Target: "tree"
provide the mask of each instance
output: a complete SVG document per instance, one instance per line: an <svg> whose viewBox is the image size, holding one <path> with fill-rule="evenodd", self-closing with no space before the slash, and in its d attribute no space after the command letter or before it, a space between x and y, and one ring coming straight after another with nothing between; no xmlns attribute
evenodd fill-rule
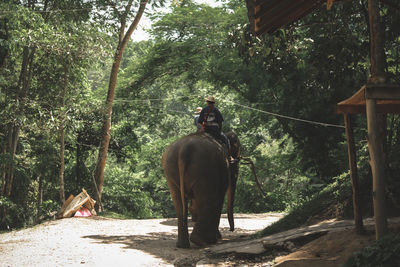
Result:
<svg viewBox="0 0 400 267"><path fill-rule="evenodd" d="M102 130L98 158L94 174L95 179L96 199L101 211L102 211L101 200L102 191L104 180L104 172L110 139L111 120L112 112L112 107L114 99L118 73L124 50L130 39L133 32L136 28L144 12L148 0L140 0L136 14L129 26L127 24L130 17L131 10L133 7L133 0L123 1L119 1L118 5L110 0L108 2L111 6L118 20L119 26L117 31L118 37L117 45L115 49L113 61L110 76L106 101L104 109L103 125ZM117 7L125 6L124 10L121 13Z"/></svg>
<svg viewBox="0 0 400 267"><path fill-rule="evenodd" d="M21 197L27 191L36 196L36 179L38 182L37 208L41 207L42 193L50 183L58 189L60 202L64 201L65 144L72 139L70 130L76 121L74 117L82 108L78 106L87 87L86 76L94 54L97 60L105 53L107 37L101 36L96 24L92 22L88 23L90 6L79 0L61 1L46 1L37 1L1 3L1 10L7 11L0 14L0 21L6 21L6 34L5 41L0 43L0 51L7 51L4 65L0 70L1 98L0 96L1 114L1 166L0 170L1 188L0 196L16 203L24 209L31 204ZM51 181L52 177L57 177L52 166L58 166L59 183ZM52 154L59 140L58 154ZM74 10L70 10L70 4L78 7ZM42 160L47 161L47 165L42 165Z"/></svg>

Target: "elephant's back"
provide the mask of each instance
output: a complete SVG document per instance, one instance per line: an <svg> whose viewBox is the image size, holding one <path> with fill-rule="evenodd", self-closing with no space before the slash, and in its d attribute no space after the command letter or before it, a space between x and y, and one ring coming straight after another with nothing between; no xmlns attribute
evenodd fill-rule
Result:
<svg viewBox="0 0 400 267"><path fill-rule="evenodd" d="M178 157L181 164L192 164L197 165L202 168L207 167L205 166L215 167L218 165L224 164L226 159L226 155L224 150L221 144L217 141L210 135L205 133L199 133L197 134L189 135L182 139L179 145Z"/></svg>
<svg viewBox="0 0 400 267"><path fill-rule="evenodd" d="M200 180L207 181L211 179L223 183L227 183L229 172L226 154L221 145L212 137L208 134L204 133L196 133L180 138L169 146L163 154L162 164L167 180L171 183L179 186L181 175L187 182L184 187L190 188Z"/></svg>
<svg viewBox="0 0 400 267"><path fill-rule="evenodd" d="M212 161L219 161L224 160L226 155L221 144L216 141L213 137L206 133L195 133L183 137L174 142L169 146L167 148L163 155L163 166L168 165L177 165L179 160L182 163L190 164L189 163L202 165L206 162L210 163Z"/></svg>

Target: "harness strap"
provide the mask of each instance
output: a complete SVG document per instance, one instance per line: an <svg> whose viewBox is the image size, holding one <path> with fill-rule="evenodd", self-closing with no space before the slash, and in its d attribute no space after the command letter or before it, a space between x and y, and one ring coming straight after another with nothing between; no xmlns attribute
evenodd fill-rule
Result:
<svg viewBox="0 0 400 267"><path fill-rule="evenodd" d="M203 122L202 121L202 126L201 131L205 132L203 131L205 131L205 127L210 113L213 109L215 107L211 106L209 109L209 110L206 115Z"/></svg>

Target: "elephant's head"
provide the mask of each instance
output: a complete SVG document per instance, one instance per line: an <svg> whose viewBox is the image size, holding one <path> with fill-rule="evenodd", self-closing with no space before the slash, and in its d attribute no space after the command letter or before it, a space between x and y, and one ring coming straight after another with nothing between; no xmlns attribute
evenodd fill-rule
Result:
<svg viewBox="0 0 400 267"><path fill-rule="evenodd" d="M227 193L227 211L230 228L230 232L234 230L234 225L233 210L235 194L236 186L238 177L239 163L238 161L235 162L230 164L230 178L229 185ZM230 151L229 151L231 156L236 159L239 159L240 155L240 142L238 137L235 133L231 132L229 132L225 134L228 138L230 142Z"/></svg>

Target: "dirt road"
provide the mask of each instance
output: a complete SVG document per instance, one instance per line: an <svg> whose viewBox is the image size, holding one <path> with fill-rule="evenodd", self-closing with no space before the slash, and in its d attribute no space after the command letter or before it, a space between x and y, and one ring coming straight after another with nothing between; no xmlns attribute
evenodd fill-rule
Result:
<svg viewBox="0 0 400 267"><path fill-rule="evenodd" d="M92 218L74 218L51 221L26 229L0 234L0 267L43 266L119 266L172 266L177 263L187 261L188 265L204 262L206 248L177 249L175 245L177 233L176 219L126 220L108 219L100 217ZM231 242L240 239L244 239L258 230L262 229L281 218L283 214L235 214L235 221L236 231L230 232L226 216L221 219L220 228L223 238L220 243Z"/></svg>

